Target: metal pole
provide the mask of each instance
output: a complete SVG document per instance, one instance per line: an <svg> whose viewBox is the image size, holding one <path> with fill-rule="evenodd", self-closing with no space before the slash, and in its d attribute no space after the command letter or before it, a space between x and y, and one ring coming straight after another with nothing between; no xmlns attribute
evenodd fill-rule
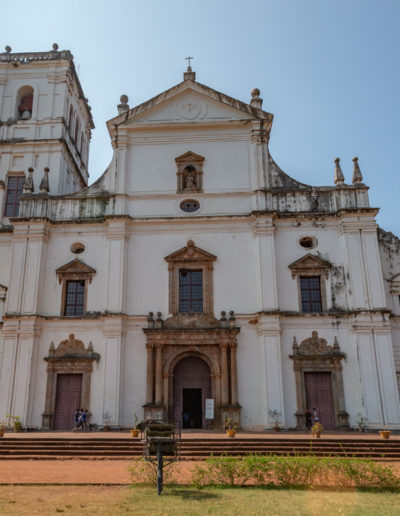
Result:
<svg viewBox="0 0 400 516"><path fill-rule="evenodd" d="M159 496L162 492L163 488L163 470L162 449L162 445L161 441L158 441L157 446L157 491Z"/></svg>

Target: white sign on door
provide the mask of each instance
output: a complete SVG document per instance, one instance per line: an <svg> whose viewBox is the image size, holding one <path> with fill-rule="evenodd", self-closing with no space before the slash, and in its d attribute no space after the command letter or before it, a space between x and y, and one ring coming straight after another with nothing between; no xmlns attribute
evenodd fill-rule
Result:
<svg viewBox="0 0 400 516"><path fill-rule="evenodd" d="M206 399L205 402L205 418L208 419L214 419L214 399Z"/></svg>

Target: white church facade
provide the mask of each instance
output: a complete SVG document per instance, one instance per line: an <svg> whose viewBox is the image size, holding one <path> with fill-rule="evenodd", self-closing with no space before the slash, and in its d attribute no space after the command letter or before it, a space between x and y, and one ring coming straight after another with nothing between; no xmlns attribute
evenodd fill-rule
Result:
<svg viewBox="0 0 400 516"><path fill-rule="evenodd" d="M332 186L308 186L288 176L274 162L267 148L274 115L263 110L259 89L253 89L249 103L236 100L196 81L195 73L189 67L182 82L142 104L130 109L127 96L122 96L116 117L107 122L114 158L102 176L89 187L88 173L89 144L93 125L91 111L74 68L72 54L55 46L49 53L13 53L9 46L0 56L0 420L10 414L20 416L24 426L51 429L71 429L73 411L80 406L89 409L92 423L131 427L134 416L178 420L187 428L222 428L227 416L244 429L260 430L274 425L267 411L278 410L284 427L304 429L306 408L317 407L326 429L351 429L364 416L370 428L400 429L400 240L376 227L377 209L369 206L368 190L355 157L351 184L346 182L337 158ZM213 400L213 414L206 413L206 400Z"/></svg>

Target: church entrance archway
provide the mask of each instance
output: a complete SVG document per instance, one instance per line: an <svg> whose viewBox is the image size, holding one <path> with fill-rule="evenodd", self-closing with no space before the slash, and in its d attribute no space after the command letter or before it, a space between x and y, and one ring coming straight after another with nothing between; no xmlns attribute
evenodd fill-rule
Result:
<svg viewBox="0 0 400 516"><path fill-rule="evenodd" d="M189 356L180 360L175 367L174 372L173 395L173 405L174 419L180 421L183 428L198 429L207 427L205 416L205 400L211 397L211 380L210 369L206 362L200 358L195 356Z"/></svg>

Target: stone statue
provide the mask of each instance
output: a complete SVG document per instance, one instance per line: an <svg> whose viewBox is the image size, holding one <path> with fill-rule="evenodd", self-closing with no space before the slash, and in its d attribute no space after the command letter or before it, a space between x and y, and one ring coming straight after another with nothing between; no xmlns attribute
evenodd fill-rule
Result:
<svg viewBox="0 0 400 516"><path fill-rule="evenodd" d="M196 179L195 174L190 170L189 170L185 178L184 183L184 190L186 191L190 191L197 190Z"/></svg>

